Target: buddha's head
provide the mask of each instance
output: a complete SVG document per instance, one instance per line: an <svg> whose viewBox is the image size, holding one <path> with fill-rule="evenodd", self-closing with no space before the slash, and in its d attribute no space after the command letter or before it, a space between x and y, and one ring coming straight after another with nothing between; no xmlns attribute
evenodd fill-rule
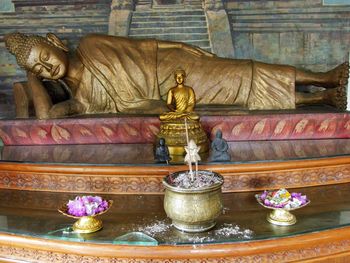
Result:
<svg viewBox="0 0 350 263"><path fill-rule="evenodd" d="M222 131L221 130L217 130L216 133L216 138L217 138L221 139L222 137Z"/></svg>
<svg viewBox="0 0 350 263"><path fill-rule="evenodd" d="M181 69L177 69L175 72L174 76L175 78L176 83L180 85L183 84L186 77L186 75L185 71Z"/></svg>
<svg viewBox="0 0 350 263"><path fill-rule="evenodd" d="M18 64L25 69L33 73L39 77L49 79L57 80L65 76L68 68L68 64L67 47L62 43L58 37L51 33L47 34L46 38L35 35L26 35L19 32L5 35L5 43L8 50L15 55Z"/></svg>
<svg viewBox="0 0 350 263"><path fill-rule="evenodd" d="M165 144L165 139L164 138L160 138L159 140L159 144L160 146L164 146Z"/></svg>

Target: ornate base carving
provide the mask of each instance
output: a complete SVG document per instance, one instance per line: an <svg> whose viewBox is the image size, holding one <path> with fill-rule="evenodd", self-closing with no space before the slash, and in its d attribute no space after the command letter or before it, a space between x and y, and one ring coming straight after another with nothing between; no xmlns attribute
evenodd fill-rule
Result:
<svg viewBox="0 0 350 263"><path fill-rule="evenodd" d="M14 189L38 191L49 191L79 193L142 194L140 193L155 194L163 193L162 178L172 172L187 169L186 165L180 166L124 166L60 165L13 163L1 162L0 167L0 189ZM244 164L217 164L200 165L200 169L211 170L222 174L224 178L223 192L259 191L282 188L291 188L335 184L346 183L350 182L350 157L334 157L318 160L305 160L299 161L254 163Z"/></svg>
<svg viewBox="0 0 350 263"><path fill-rule="evenodd" d="M187 144L186 133L186 128L184 120L174 120L170 121L162 121L160 127L160 131L156 138L164 138L169 149L170 155L184 155L185 151L184 146L188 145ZM200 150L199 153L203 153L209 151L209 142L206 134L199 121L191 120L187 120L187 123L189 139L193 139L198 146L200 146Z"/></svg>
<svg viewBox="0 0 350 263"><path fill-rule="evenodd" d="M157 117L134 116L132 117L120 116L116 117L92 118L73 118L45 120L46 121L32 119L26 120L0 120L0 137L5 145L40 145L89 144L132 143L153 143L156 139L156 134L158 134L160 122ZM228 141L284 140L309 139L350 138L350 113L291 113L287 114L276 113L272 114L219 116L201 116L201 124L205 131L211 138L215 138L215 134L218 129L222 130L224 138Z"/></svg>

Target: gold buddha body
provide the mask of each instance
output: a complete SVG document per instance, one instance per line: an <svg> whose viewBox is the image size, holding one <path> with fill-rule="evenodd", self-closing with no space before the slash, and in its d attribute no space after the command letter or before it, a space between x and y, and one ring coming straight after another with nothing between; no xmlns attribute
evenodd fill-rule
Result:
<svg viewBox="0 0 350 263"><path fill-rule="evenodd" d="M60 39L53 34L49 34L45 37L16 33L5 36L6 47L15 55L18 63L27 71L28 81L26 86L21 88L21 93L14 91L16 108L23 108L16 117L28 117L28 103L23 103L24 98L21 94L27 93L29 102L34 105L36 117L40 119L54 118L77 114L116 113L162 113L166 108L165 97L172 82L173 70L181 66L188 74L187 81L191 83L192 89L178 83L168 95L176 109L173 113L166 114L161 118L170 119L172 115L176 118L182 115L191 119L195 117L187 112L193 112L192 91L196 94L196 104L228 105L247 110L272 110L295 109L297 105L314 104L330 104L341 110L346 110L346 86L349 73L348 63L344 63L327 72L312 72L298 69L292 66L262 63L258 61L221 58L199 48L182 43L147 39L143 40L94 34L81 38L76 51L68 54L68 50ZM43 79L64 82L70 96L61 101L54 100L47 90ZM312 85L325 88L312 94L296 91L298 85L303 86ZM180 81L186 75L176 77ZM31 92L22 92L28 89Z"/></svg>
<svg viewBox="0 0 350 263"><path fill-rule="evenodd" d="M177 85L169 90L167 96L167 106L171 111L167 113L160 115L160 120L172 120L188 118L189 119L196 120L200 119L198 115L194 113L194 109L196 102L194 90L191 87L184 85L185 77L186 79L186 74L184 70L180 69L175 71L175 80Z"/></svg>
<svg viewBox="0 0 350 263"><path fill-rule="evenodd" d="M187 86L184 84L186 76L185 70L177 69L174 74L175 80L177 85L169 90L167 94L167 105L170 111L160 115L161 124L160 129L160 133L158 134L158 138L164 138L169 148L170 155L183 155L185 152L185 147L188 143L189 139L199 145L200 152L206 152L208 149L208 139L199 121L199 116L194 111L196 102L195 93L192 87Z"/></svg>

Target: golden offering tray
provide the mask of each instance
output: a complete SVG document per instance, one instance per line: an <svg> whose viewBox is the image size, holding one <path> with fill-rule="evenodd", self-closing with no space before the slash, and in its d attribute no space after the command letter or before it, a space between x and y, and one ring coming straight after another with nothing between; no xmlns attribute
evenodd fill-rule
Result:
<svg viewBox="0 0 350 263"><path fill-rule="evenodd" d="M96 217L101 215L105 213L109 210L113 203L113 200L107 200L108 204L108 208L105 210L97 214L90 216L84 216L78 217L80 216L74 216L67 213L67 205L65 204L61 206L58 210L60 213L68 217L74 218L79 220L74 223L72 229L73 227L74 232L81 233L91 233L96 232L103 228L103 224L101 220L97 218Z"/></svg>
<svg viewBox="0 0 350 263"><path fill-rule="evenodd" d="M269 206L267 206L263 203L258 194L257 194L255 195L256 199L260 205L268 209L272 209L273 211L268 214L266 220L272 224L282 226L287 226L294 225L297 221L296 216L289 212L291 211L299 209L304 207L310 203L310 199L305 204L298 207L292 208L277 208Z"/></svg>

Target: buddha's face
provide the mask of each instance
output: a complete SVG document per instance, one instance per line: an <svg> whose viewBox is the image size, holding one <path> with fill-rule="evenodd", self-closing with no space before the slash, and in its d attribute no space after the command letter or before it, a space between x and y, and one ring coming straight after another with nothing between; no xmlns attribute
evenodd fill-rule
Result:
<svg viewBox="0 0 350 263"><path fill-rule="evenodd" d="M26 68L38 76L47 79L51 79L56 80L64 77L66 74L68 66L68 58L65 52L60 49L50 45L44 42L40 42L42 43L37 44L32 48L26 63Z"/></svg>
<svg viewBox="0 0 350 263"><path fill-rule="evenodd" d="M176 73L175 78L175 79L178 85L179 84L183 84L184 82L185 76L181 73Z"/></svg>

